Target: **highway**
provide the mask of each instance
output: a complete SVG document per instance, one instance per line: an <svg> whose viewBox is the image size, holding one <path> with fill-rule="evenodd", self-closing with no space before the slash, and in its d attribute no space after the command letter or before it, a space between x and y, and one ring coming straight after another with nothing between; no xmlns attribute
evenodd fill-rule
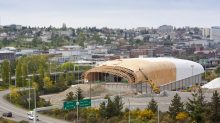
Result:
<svg viewBox="0 0 220 123"><path fill-rule="evenodd" d="M15 106L6 100L4 99L4 95L8 94L9 92L9 90L5 90L7 91L0 91L0 115L3 115L1 114L8 111L12 112L13 116L13 117L9 119L11 119L17 121L26 120L24 121L34 122L32 121L27 119L27 113L28 111L24 109L19 108ZM42 115L38 113L39 121L36 122L39 123L70 123L62 120L55 119L44 115Z"/></svg>

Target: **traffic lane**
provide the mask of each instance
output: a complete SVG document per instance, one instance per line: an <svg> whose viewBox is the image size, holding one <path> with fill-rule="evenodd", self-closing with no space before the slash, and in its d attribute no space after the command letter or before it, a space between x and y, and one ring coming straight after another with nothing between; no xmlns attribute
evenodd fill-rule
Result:
<svg viewBox="0 0 220 123"><path fill-rule="evenodd" d="M19 115L18 113L14 111L10 111L10 109L8 110L7 108L0 106L0 109L1 117L3 113L8 112L12 112L12 117L4 117L4 118L13 120L14 121L20 121L25 120L23 121L33 122L33 121L28 119L27 115L22 115L22 117L20 113ZM38 123L46 123L44 122L43 122L39 120Z"/></svg>
<svg viewBox="0 0 220 123"><path fill-rule="evenodd" d="M4 109L5 110L10 111L14 114L18 116L23 117L23 120L27 120L27 113L28 111L24 109L20 108L17 107L6 100L4 99L4 95L8 94L9 92L9 90L5 90L7 91L1 91L0 94L0 109ZM38 115L40 121L37 122L42 123L69 123L69 122L62 120L57 119L43 115L42 115L38 113L37 115Z"/></svg>
<svg viewBox="0 0 220 123"><path fill-rule="evenodd" d="M5 96L8 92L9 94L9 91L2 91L4 92L0 92L0 98L2 98L0 101L0 109L3 111L8 112L12 112L13 117L12 118L13 120L17 121L26 120L24 121L34 122L30 120L28 118L27 112L29 111L22 109L18 108L9 102L4 99L4 94ZM40 120L38 122L41 123L47 123ZM40 119L40 117L38 118Z"/></svg>
<svg viewBox="0 0 220 123"><path fill-rule="evenodd" d="M18 122L23 120L28 121L30 121L26 118L28 117L24 117L17 115L12 112L12 117L3 117L2 114L10 111L8 110L6 110L0 107L0 114L3 118L11 120L16 121Z"/></svg>

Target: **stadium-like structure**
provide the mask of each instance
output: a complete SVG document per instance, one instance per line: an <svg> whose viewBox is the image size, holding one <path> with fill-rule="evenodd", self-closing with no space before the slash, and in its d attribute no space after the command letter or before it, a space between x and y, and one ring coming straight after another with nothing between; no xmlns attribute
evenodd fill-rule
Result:
<svg viewBox="0 0 220 123"><path fill-rule="evenodd" d="M146 82L146 77L150 80L162 90L175 90L188 87L193 85L197 83L198 84L202 83L201 82L202 74L204 71L203 66L195 62L187 60L172 58L131 58L129 59L120 59L111 61L107 61L91 69L84 73L83 77L85 82L86 81L90 82L101 81L106 81L107 78L109 82L110 81L126 81L129 83L137 83Z"/></svg>

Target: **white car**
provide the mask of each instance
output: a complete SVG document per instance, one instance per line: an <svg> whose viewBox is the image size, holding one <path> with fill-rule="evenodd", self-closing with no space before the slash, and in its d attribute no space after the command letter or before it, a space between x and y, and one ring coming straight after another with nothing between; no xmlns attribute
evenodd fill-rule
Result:
<svg viewBox="0 0 220 123"><path fill-rule="evenodd" d="M34 112L33 111L29 111L28 113L27 111L28 119L30 120L34 120ZM39 121L38 116L36 116L36 120Z"/></svg>
<svg viewBox="0 0 220 123"><path fill-rule="evenodd" d="M28 115L28 119L30 120L34 120L34 115ZM39 121L38 116L36 116L36 120Z"/></svg>

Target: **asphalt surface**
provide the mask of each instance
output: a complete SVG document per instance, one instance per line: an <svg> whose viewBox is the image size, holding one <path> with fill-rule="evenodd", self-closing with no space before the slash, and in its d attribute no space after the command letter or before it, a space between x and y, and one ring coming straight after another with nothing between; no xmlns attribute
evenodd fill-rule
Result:
<svg viewBox="0 0 220 123"><path fill-rule="evenodd" d="M8 118L15 121L19 121L23 120L31 122L33 122L32 120L28 120L27 115L28 110L22 109L18 107L17 107L6 100L4 99L4 95L8 94L9 92L9 90L5 90L7 91L0 91L0 115L5 112L10 112L8 111L12 112L13 116L12 118ZM39 123L70 123L62 120L55 119L44 115L42 115L38 113L37 116L38 114L39 121L36 122Z"/></svg>
<svg viewBox="0 0 220 123"><path fill-rule="evenodd" d="M139 108L139 109L143 109L147 108L147 106L153 97L158 104L159 108L159 110L164 112L167 111L168 111L171 101L176 93L181 97L181 101L185 104L187 101L188 103L188 98L192 98L192 93L190 92L185 92L171 91L167 91L167 96L147 96L143 95L131 97L123 97L122 99L124 104L124 108L129 108L129 101L130 103L130 109L133 110ZM205 101L211 101L212 93L204 93L205 99Z"/></svg>

